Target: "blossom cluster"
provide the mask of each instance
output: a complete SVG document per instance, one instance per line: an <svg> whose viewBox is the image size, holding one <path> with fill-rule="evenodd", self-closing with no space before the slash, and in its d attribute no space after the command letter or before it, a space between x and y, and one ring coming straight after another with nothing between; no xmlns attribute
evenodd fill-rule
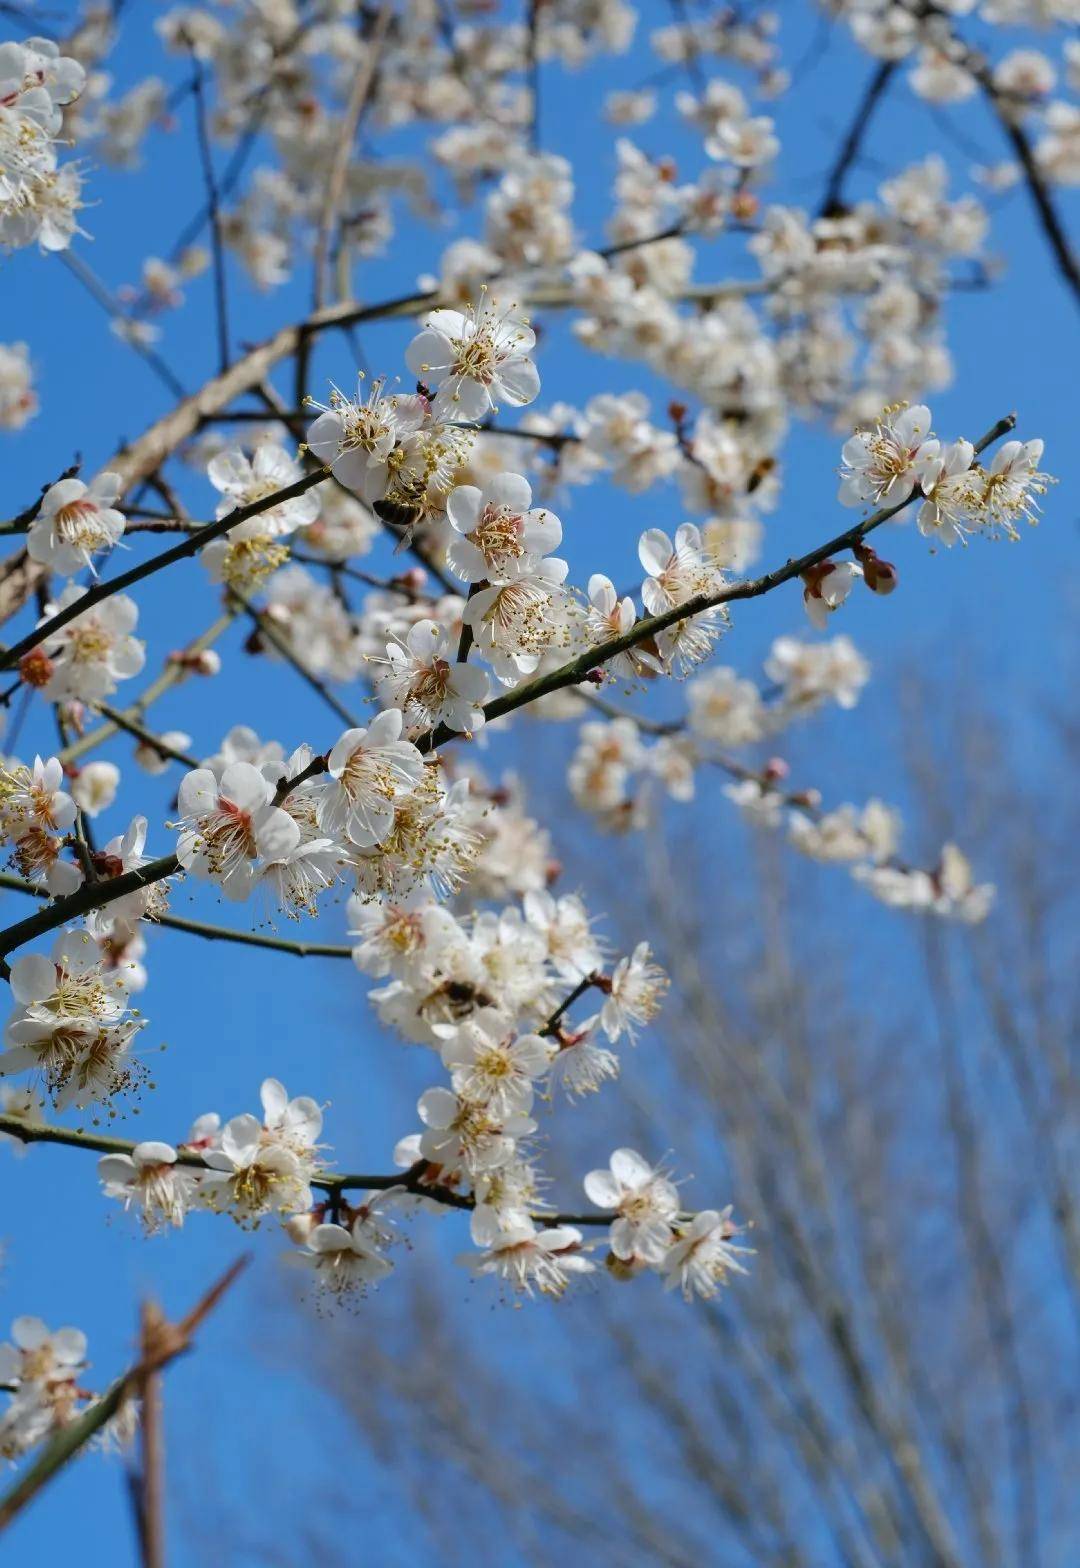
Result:
<svg viewBox="0 0 1080 1568"><path fill-rule="evenodd" d="M50 1332L39 1318L24 1316L13 1321L10 1342L0 1343L0 1385L10 1398L0 1417L0 1457L13 1462L32 1448L57 1433L75 1417L88 1396L79 1384L86 1369L87 1338L80 1330L69 1327Z"/></svg>
<svg viewBox="0 0 1080 1568"><path fill-rule="evenodd" d="M593 1214L561 1212L544 1169L549 1127L601 1104L624 1069L621 1053L658 1018L669 983L644 931L621 953L561 874L551 831L531 813L521 780L480 766L517 712L578 728L567 775L571 797L606 832L653 828L660 794L685 802L719 773L732 805L818 863L839 866L887 906L975 923L994 898L954 843L926 870L900 858L900 813L880 798L826 808L816 788L793 789L778 737L828 704L854 709L870 669L848 636L776 638L759 681L712 658L737 603L777 589L820 635L853 593L894 594L901 579L868 535L908 508L933 547L1022 533L1047 490L1041 439L940 440L924 398L951 382L948 297L991 283L990 201L1022 177L1052 217L1051 188L1080 182L1080 114L1057 90L1080 83L1080 46L974 50L960 32L969 11L984 29L1075 22L1075 0L831 0L857 44L934 106L984 96L1020 160L975 172L976 191L960 190L943 157L911 155L849 197L843 161L816 207L775 198L783 118L769 109L792 86L771 14L719 7L651 30L659 83L608 94L614 176L601 232L584 239L573 163L542 148L536 71L628 51L639 13L627 0L544 0L525 23L413 0L361 14L283 3L167 7L153 26L190 81L200 141L228 147L230 175L215 188L214 154L204 157L212 249L187 234L168 254L138 255L118 290L83 275L122 340L175 383L151 348L213 267L223 372L178 406L178 438L151 426L153 462L128 445L100 470L70 468L4 528L26 536L19 571L38 591L39 620L7 662L61 732L57 754L0 758L0 840L43 912L30 931L61 930L50 951L15 955L0 1077L7 1138L33 1140L35 1106L114 1117L123 1095L152 1085L138 1046L149 926L200 927L169 912L170 893L185 876L262 928L344 907L352 963L386 1032L427 1053L432 1073L384 1176L354 1177L327 1164L321 1103L264 1079L259 1113L200 1116L180 1142L65 1135L97 1150L103 1195L163 1233L195 1211L281 1225L324 1300L354 1297L386 1276L402 1219L415 1212L469 1214L472 1271L525 1295L557 1296L598 1267L592 1227L607 1232L606 1273L620 1279L651 1272L685 1297L710 1298L748 1263L731 1206L687 1209L669 1168L622 1146L583 1182ZM115 168L133 169L185 97L156 75L118 89L108 69L118 9L90 8L63 47L41 39L0 45L0 247L65 250L78 232L82 174L59 150L74 139ZM291 664L337 715L334 729L287 746L238 723L208 757L183 730L151 731L146 708L172 684L223 668L207 632L124 711L107 702L146 665L137 601L97 574L144 527L191 535L225 625L250 620L247 655ZM839 539L748 580L784 491L783 444L795 420L843 431L839 503L863 515ZM21 1318L0 1357L13 1402L0 1420L0 1451L13 1458L67 1422L81 1400L82 1336ZM573 582L563 521L579 491L606 483L652 507L631 568L613 557ZM640 368L671 400L630 388L541 405L539 313L566 311L578 348ZM400 299L358 304L357 263L388 253L402 209L440 221L447 188L473 216ZM359 373L314 401L311 351L323 330L381 316L412 320L402 379ZM151 777L179 768L165 854L149 855L150 819L125 807L121 830L98 847L93 825L121 796L118 763L84 758L117 729L131 732L133 762ZM235 358L225 299L241 269L265 293L284 287L315 257L312 314ZM18 431L38 408L27 345L0 344L0 430ZM668 74L688 151L678 165L644 133ZM684 712L657 719L608 700L666 688L682 680ZM410 128L428 157L370 150L369 136ZM206 533L179 493L207 480L216 497ZM389 538L395 554L385 578L356 565ZM203 927L201 933L289 947L279 936ZM731 247L742 260L725 277L697 271ZM295 363L288 405L273 382L286 357ZM355 688L371 710L350 718Z"/></svg>
<svg viewBox="0 0 1080 1568"><path fill-rule="evenodd" d="M147 1232L182 1225L187 1212L193 1208L229 1213L241 1226L256 1226L267 1214L286 1215L312 1206L310 1182L316 1168L323 1111L311 1097L289 1097L280 1081L268 1078L261 1086L262 1118L245 1112L222 1123L216 1112L198 1117L179 1147L149 1139L134 1145L130 1153L109 1153L100 1158L97 1170L106 1196L137 1212Z"/></svg>
<svg viewBox="0 0 1080 1568"><path fill-rule="evenodd" d="M51 958L35 953L18 958L11 966L10 986L17 1005L4 1027L5 1050L0 1055L0 1075L32 1071L58 1110L111 1104L118 1096L142 1085L148 1073L131 1048L142 1023L128 1004L127 963L108 967L88 931L72 930L58 937Z"/></svg>
<svg viewBox="0 0 1080 1568"><path fill-rule="evenodd" d="M10 251L38 242L43 251L67 250L77 229L76 213L81 205L81 172L75 163L59 164L58 150L64 122L63 108L79 96L85 82L85 72L78 60L62 55L55 41L38 37L21 44L9 41L0 45L0 247Z"/></svg>

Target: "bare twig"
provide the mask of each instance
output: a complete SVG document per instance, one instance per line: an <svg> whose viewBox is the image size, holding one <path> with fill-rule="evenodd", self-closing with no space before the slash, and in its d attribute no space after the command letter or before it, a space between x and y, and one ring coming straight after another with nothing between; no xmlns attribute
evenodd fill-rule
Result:
<svg viewBox="0 0 1080 1568"><path fill-rule="evenodd" d="M0 657L0 669L14 668L25 654L48 640L63 627L99 603L179 561L193 556L214 539L223 537L239 524L305 492L329 477L329 469L320 469L267 496L231 511L225 516L190 535L182 542L113 578L96 584L76 601L45 621Z"/></svg>
<svg viewBox="0 0 1080 1568"><path fill-rule="evenodd" d="M213 157L210 143L203 64L192 51L195 115L200 164L207 195L206 206L210 223L215 292L215 305L219 368L221 375L227 371L230 359L226 270L219 190L213 164Z"/></svg>
<svg viewBox="0 0 1080 1568"><path fill-rule="evenodd" d="M162 1415L162 1369L152 1365L155 1349L167 1326L161 1308L153 1301L145 1301L142 1308L141 1354L145 1368L140 1385L140 1431L141 1465L136 1481L137 1516L143 1568L164 1568L165 1556L164 1506L164 1435Z"/></svg>
<svg viewBox="0 0 1080 1568"><path fill-rule="evenodd" d="M346 945L298 941L257 932L223 927L172 914L157 916L151 923L152 926L180 931L210 941L219 941L269 950L303 958L320 957L348 960L352 958L352 948ZM0 872L0 888L23 893L45 901L50 896L45 888L7 872Z"/></svg>
<svg viewBox="0 0 1080 1568"><path fill-rule="evenodd" d="M154 1338L153 1350L115 1381L102 1397L58 1433L0 1501L0 1533L4 1530L65 1464L75 1456L120 1410L127 1400L137 1396L147 1375L160 1369L189 1348L195 1331L217 1304L248 1262L243 1256L217 1281L189 1313L176 1325L162 1323Z"/></svg>
<svg viewBox="0 0 1080 1568"><path fill-rule="evenodd" d="M382 48L393 16L392 6L388 2L380 8L368 41L368 50L361 68L357 73L340 124L322 204L315 249L313 309L319 311L326 302L330 279L330 243L343 194L348 167L357 130L374 85Z"/></svg>
<svg viewBox="0 0 1080 1568"><path fill-rule="evenodd" d="M859 155L862 144L875 111L896 69L896 61L882 60L877 66L868 83L849 128L830 170L819 208L821 217L829 217L842 208L844 187L847 176Z"/></svg>

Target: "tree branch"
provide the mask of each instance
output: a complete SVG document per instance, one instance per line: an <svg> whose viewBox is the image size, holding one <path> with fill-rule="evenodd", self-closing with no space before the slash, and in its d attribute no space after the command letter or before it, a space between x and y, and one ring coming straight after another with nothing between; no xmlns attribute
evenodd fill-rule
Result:
<svg viewBox="0 0 1080 1568"><path fill-rule="evenodd" d="M425 1180L425 1174L432 1169L428 1161L421 1160L409 1169L390 1174L345 1173L317 1170L309 1183L313 1188L332 1194L352 1190L386 1191L400 1189L455 1209L471 1211L476 1207L474 1198L445 1185ZM0 1113L0 1131L26 1144L48 1143L101 1153L130 1155L136 1145L134 1141L81 1132L43 1123L34 1123L17 1116ZM608 1214L573 1215L566 1213L551 1214L541 1211L531 1216L542 1225L570 1224L607 1227L612 1217ZM210 1169L200 1152L179 1146L176 1164L197 1169Z"/></svg>
<svg viewBox="0 0 1080 1568"><path fill-rule="evenodd" d="M325 957L350 960L354 949L345 945L300 941L268 935L263 933L223 927L167 913L146 923L152 926L173 929L211 941L220 941L270 950L301 957ZM0 872L0 888L23 893L45 901L50 896L43 887L29 882L10 873Z"/></svg>
<svg viewBox="0 0 1080 1568"><path fill-rule="evenodd" d="M329 478L329 469L321 469L305 475L290 485L230 512L224 517L193 533L180 543L113 578L93 586L80 598L42 623L0 657L0 669L14 668L25 654L48 640L58 631L97 604L172 565L196 554L207 544L226 535L239 524L305 492Z"/></svg>
<svg viewBox="0 0 1080 1568"><path fill-rule="evenodd" d="M640 618L627 632L592 647L565 664L490 701L483 709L487 720L500 717L568 686L579 684L607 662L666 629L700 613L731 602L762 596L839 552L851 549L872 531L911 505L917 496L913 494L904 501L878 511L816 549L760 577L729 585L714 593L702 593L656 616ZM976 456L1015 427L1016 414L1010 414L997 421L975 446ZM430 751L454 738L456 733L443 726L417 738L415 743L421 751Z"/></svg>
<svg viewBox="0 0 1080 1568"><path fill-rule="evenodd" d="M0 1502L0 1533L4 1529L69 1460L75 1456L118 1412L126 1401L138 1393L148 1375L160 1369L189 1348L195 1330L213 1309L247 1264L245 1255L239 1259L211 1288L178 1325L163 1324L155 1339L155 1348L112 1384L105 1394L75 1419L61 1429Z"/></svg>

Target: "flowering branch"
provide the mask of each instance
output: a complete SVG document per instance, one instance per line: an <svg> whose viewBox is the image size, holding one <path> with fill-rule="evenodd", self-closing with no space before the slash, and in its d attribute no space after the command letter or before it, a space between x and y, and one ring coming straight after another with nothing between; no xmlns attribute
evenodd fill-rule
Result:
<svg viewBox="0 0 1080 1568"><path fill-rule="evenodd" d="M190 535L182 542L115 577L92 587L82 596L43 622L0 657L0 669L14 668L24 655L47 641L65 626L97 604L172 565L197 554L205 545L228 534L234 527L284 502L300 496L329 477L329 470L321 469L305 475L291 484L248 504L234 509L225 516Z"/></svg>
<svg viewBox="0 0 1080 1568"><path fill-rule="evenodd" d="M170 854L148 862L140 867L95 883L86 883L68 897L60 899L48 908L0 932L0 957L42 934L77 919L94 910L104 907L129 894L143 889L176 874L181 868L177 854ZM282 781L276 792L275 804L279 805L292 789L324 769L325 759L318 758L296 776Z"/></svg>
<svg viewBox="0 0 1080 1568"><path fill-rule="evenodd" d="M357 1190L380 1191L404 1191L430 1200L443 1206L471 1212L477 1207L475 1199L431 1178L437 1168L423 1158L408 1169L390 1174L375 1174L318 1170L311 1177L309 1185L330 1195ZM0 1113L0 1132L27 1144L48 1143L105 1154L131 1155L137 1145L135 1141L82 1132L45 1123L32 1122L21 1117ZM611 1217L603 1214L576 1215L538 1211L534 1218L543 1225L569 1224L607 1226ZM213 1169L198 1151L181 1147L176 1152L176 1164L200 1170Z"/></svg>
<svg viewBox="0 0 1080 1568"><path fill-rule="evenodd" d="M155 916L153 925L184 932L211 941L221 941L271 950L301 957L324 957L351 960L353 950L346 945L312 942L301 942L253 931L223 927L169 913ZM44 888L9 873L0 872L0 888L23 893L44 900L50 897Z"/></svg>
<svg viewBox="0 0 1080 1568"><path fill-rule="evenodd" d="M484 705L486 720L498 718L559 690L587 680L606 663L666 629L704 611L729 603L761 596L794 579L839 552L853 549L871 532L906 509L916 497L910 494L901 502L874 512L861 522L803 556L757 578L730 585L715 592L698 594L654 616L639 618L628 631L603 642L544 675L524 683ZM1016 427L1016 413L1011 413L998 420L973 447L976 456ZM421 751L429 751L457 737L444 726L417 739L416 744Z"/></svg>

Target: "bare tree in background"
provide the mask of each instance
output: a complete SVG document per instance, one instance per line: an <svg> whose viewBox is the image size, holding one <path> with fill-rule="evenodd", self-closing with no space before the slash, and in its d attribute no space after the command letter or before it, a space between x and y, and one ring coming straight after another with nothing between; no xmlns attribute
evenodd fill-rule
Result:
<svg viewBox="0 0 1080 1568"><path fill-rule="evenodd" d="M409 1270L409 1297L368 1301L361 1336L354 1320L300 1328L306 1361L344 1419L345 1452L360 1442L382 1463L440 1564L595 1562L626 1564L1064 1565L1075 1561L1080 1420L1075 1403L1080 1293L1080 1224L1070 1180L1077 1166L1076 993L1069 966L1071 803L1053 784L1023 782L990 722L944 723L944 746L927 741L925 692L907 750L934 834L961 833L999 877L999 913L981 928L956 930L843 908L822 871L795 868L772 835L760 835L751 870L703 822L710 803L654 842L648 871L653 915L675 983L661 1048L629 1065L624 1086L635 1102L634 1142L656 1156L691 1128L695 1182L732 1186L757 1224L753 1278L699 1315L657 1291L644 1304L608 1290L588 1302L607 1332L586 1334L572 1304L494 1324L459 1304L429 1268ZM358 1561L339 1545L379 1508L328 1465L332 1525L322 1537L314 1509L299 1511L308 1551L325 1565ZM1075 756L1077 736L1057 731L1063 767Z"/></svg>

